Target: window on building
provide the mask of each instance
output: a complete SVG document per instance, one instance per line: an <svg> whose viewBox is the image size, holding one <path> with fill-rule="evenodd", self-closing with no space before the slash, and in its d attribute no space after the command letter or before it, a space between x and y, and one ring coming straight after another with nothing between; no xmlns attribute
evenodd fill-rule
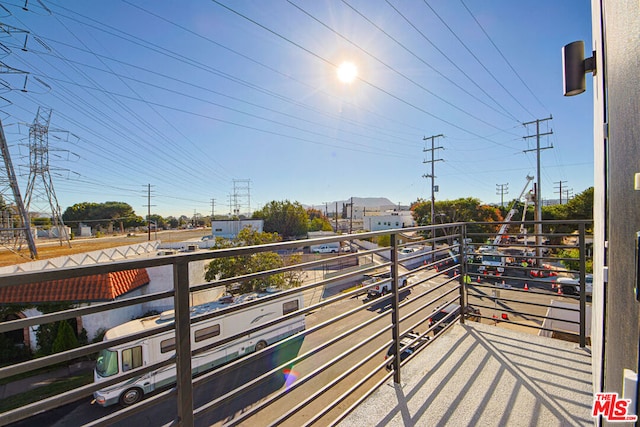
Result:
<svg viewBox="0 0 640 427"><path fill-rule="evenodd" d="M220 326L221 325L218 324L195 331L195 342L199 342L220 335Z"/></svg>
<svg viewBox="0 0 640 427"><path fill-rule="evenodd" d="M142 346L137 346L135 347L129 348L122 351L122 368L123 372L142 366Z"/></svg>

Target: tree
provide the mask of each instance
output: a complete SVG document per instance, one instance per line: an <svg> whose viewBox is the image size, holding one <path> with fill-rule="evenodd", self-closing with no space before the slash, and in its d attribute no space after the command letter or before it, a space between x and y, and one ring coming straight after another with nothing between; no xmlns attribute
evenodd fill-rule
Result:
<svg viewBox="0 0 640 427"><path fill-rule="evenodd" d="M78 347L79 343L70 324L66 320L62 320L59 324L56 337L52 345L52 352L57 353Z"/></svg>
<svg viewBox="0 0 640 427"><path fill-rule="evenodd" d="M264 232L274 232L280 234L283 238L288 239L306 236L308 229L308 214L299 202L292 203L287 200L285 201L272 201L266 205L260 210L253 213L253 219L262 219L264 222Z"/></svg>
<svg viewBox="0 0 640 427"><path fill-rule="evenodd" d="M325 217L321 218L317 217L310 221L308 228L308 231L333 231L333 228L329 220Z"/></svg>
<svg viewBox="0 0 640 427"><path fill-rule="evenodd" d="M498 222L504 219L499 209L495 207L481 204L479 199L469 197L452 200L437 201L434 206L434 212L435 220L434 224L462 222L467 222L467 232L474 233L493 233L497 231L498 226L489 224L473 224L479 222ZM431 225L431 202L419 198L410 208L413 214L414 220L420 225Z"/></svg>
<svg viewBox="0 0 640 427"><path fill-rule="evenodd" d="M142 217L136 215L132 207L126 203L110 201L103 203L85 202L76 204L66 209L62 216L63 220L66 224L72 224L76 225L81 222L86 222L106 228L112 223L117 222L120 228L125 228L138 226L146 224Z"/></svg>
<svg viewBox="0 0 640 427"><path fill-rule="evenodd" d="M178 228L179 224L179 220L176 218L172 216L170 216L165 219L165 220L168 225L171 229L175 229Z"/></svg>
<svg viewBox="0 0 640 427"><path fill-rule="evenodd" d="M46 230L50 229L52 225L52 221L50 217L39 217L35 218L31 218L31 222L32 226L33 226Z"/></svg>
<svg viewBox="0 0 640 427"><path fill-rule="evenodd" d="M278 268L286 266L283 260L276 252L258 252L248 255L220 258L212 260L206 268L205 280L209 281L226 279ZM299 277L290 273L278 273L263 278L240 281L239 286L233 285L226 286L228 292L241 294L264 289L268 287L275 287L281 289L299 285L301 281ZM258 232L252 228L248 227L241 230L233 240L216 238L216 248L226 248L256 245L279 242L280 238L277 233Z"/></svg>

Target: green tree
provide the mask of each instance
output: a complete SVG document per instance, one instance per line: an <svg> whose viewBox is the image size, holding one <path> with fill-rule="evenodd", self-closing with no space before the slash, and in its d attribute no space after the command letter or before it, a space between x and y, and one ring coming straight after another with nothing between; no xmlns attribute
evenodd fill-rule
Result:
<svg viewBox="0 0 640 427"><path fill-rule="evenodd" d="M52 224L52 222L51 218L47 217L39 217L35 218L31 218L31 224L36 227L47 230L51 228Z"/></svg>
<svg viewBox="0 0 640 427"><path fill-rule="evenodd" d="M146 223L141 216L136 215L132 207L126 203L109 201L104 203L85 202L76 204L67 208L63 214L63 220L66 224L74 226L81 222L88 222L93 226L97 225L106 228L112 223L116 223L120 229L142 225Z"/></svg>
<svg viewBox="0 0 640 427"><path fill-rule="evenodd" d="M293 202L287 201L272 201L266 205L260 210L253 213L253 219L262 219L264 222L264 232L274 232L279 234L286 239L291 239L306 236L309 221L308 216L306 211L299 202Z"/></svg>
<svg viewBox="0 0 640 427"><path fill-rule="evenodd" d="M259 252L251 254L234 257L217 258L211 261L206 268L205 280L209 281L226 279L273 269L285 266L283 259L276 252ZM241 294L264 289L268 287L285 288L296 285L297 281L295 276L279 273L263 278L239 281L239 286L227 286L227 292ZM252 228L248 227L241 230L233 240L216 238L216 249L256 245L279 242L280 238L276 233L258 232Z"/></svg>
<svg viewBox="0 0 640 427"><path fill-rule="evenodd" d="M79 343L70 324L65 320L58 323L60 324L58 325L56 337L52 345L52 352L57 353L61 352L78 347Z"/></svg>
<svg viewBox="0 0 640 427"><path fill-rule="evenodd" d="M319 218L321 217L317 217L312 220L311 220L309 224L308 231L333 231L333 228L329 220L325 217Z"/></svg>
<svg viewBox="0 0 640 427"><path fill-rule="evenodd" d="M491 206L481 204L479 199L469 197L452 200L437 201L434 206L434 213L435 219L434 224L462 222L468 222L467 231L471 233L492 233L497 231L499 226L490 224L474 224L478 222L498 222L503 220L503 216L498 208ZM431 202L423 199L419 199L411 205L411 209L414 219L419 225L431 225Z"/></svg>
<svg viewBox="0 0 640 427"><path fill-rule="evenodd" d="M178 219L172 216L170 216L165 219L166 223L171 229L175 229L178 228L180 223Z"/></svg>
<svg viewBox="0 0 640 427"><path fill-rule="evenodd" d="M36 337L38 348L37 355L43 356L48 355L53 353L53 346L58 334L58 330L61 323L67 321L60 321L56 322L41 324L36 331ZM44 314L51 313L68 309L72 307L72 304L64 302L44 303L36 305L37 310Z"/></svg>

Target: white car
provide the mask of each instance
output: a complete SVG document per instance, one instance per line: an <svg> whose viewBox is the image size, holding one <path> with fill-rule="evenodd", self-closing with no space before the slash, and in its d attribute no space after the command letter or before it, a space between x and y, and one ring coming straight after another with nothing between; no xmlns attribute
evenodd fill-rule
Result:
<svg viewBox="0 0 640 427"><path fill-rule="evenodd" d="M313 252L318 253L337 253L339 249L338 247L334 246L323 245L316 248Z"/></svg>
<svg viewBox="0 0 640 427"><path fill-rule="evenodd" d="M580 284L578 275L573 277L558 277L556 281L555 280L556 285L561 287L561 291L565 294L576 295L580 295ZM587 296L591 296L592 294L593 277L592 274L586 274L585 279L585 292Z"/></svg>

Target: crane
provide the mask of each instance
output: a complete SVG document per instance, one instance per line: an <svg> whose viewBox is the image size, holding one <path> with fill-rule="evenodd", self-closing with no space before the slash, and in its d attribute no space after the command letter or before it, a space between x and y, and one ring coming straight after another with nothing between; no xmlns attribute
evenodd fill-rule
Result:
<svg viewBox="0 0 640 427"><path fill-rule="evenodd" d="M504 220L505 222L500 228L498 233L493 242L493 245L496 246L501 242L503 236L507 230L509 226L509 222L517 212L516 206L525 193L530 183L535 177L527 175L526 177L527 181L522 191L516 200L515 199L507 215ZM525 206L523 214L523 222L524 220L528 203L528 198L525 202Z"/></svg>

